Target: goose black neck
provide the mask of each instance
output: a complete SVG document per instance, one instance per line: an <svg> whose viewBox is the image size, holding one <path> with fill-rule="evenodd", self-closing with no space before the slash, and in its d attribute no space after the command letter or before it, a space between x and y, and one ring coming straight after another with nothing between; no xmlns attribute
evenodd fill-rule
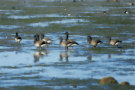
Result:
<svg viewBox="0 0 135 90"><path fill-rule="evenodd" d="M87 41L91 41L92 39L91 35L90 37L89 35L87 38Z"/></svg>
<svg viewBox="0 0 135 90"><path fill-rule="evenodd" d="M41 37L42 40L44 38L44 34L42 32Z"/></svg>
<svg viewBox="0 0 135 90"><path fill-rule="evenodd" d="M36 39L39 41L39 35L37 35Z"/></svg>
<svg viewBox="0 0 135 90"><path fill-rule="evenodd" d="M66 34L66 41L67 41L69 37L68 32L64 33Z"/></svg>
<svg viewBox="0 0 135 90"><path fill-rule="evenodd" d="M35 35L34 36L34 41L39 41L39 35L37 34Z"/></svg>
<svg viewBox="0 0 135 90"><path fill-rule="evenodd" d="M18 36L18 33L16 31L16 36Z"/></svg>
<svg viewBox="0 0 135 90"><path fill-rule="evenodd" d="M63 39L61 36L60 41L60 45L62 43Z"/></svg>
<svg viewBox="0 0 135 90"><path fill-rule="evenodd" d="M35 35L34 37L34 44L37 40L38 42L38 39Z"/></svg>
<svg viewBox="0 0 135 90"><path fill-rule="evenodd" d="M108 37L108 40L111 41L111 37Z"/></svg>

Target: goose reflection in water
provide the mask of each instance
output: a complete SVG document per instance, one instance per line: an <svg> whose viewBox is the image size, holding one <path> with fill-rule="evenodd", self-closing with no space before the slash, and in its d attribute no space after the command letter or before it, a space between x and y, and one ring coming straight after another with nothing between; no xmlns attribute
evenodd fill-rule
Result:
<svg viewBox="0 0 135 90"><path fill-rule="evenodd" d="M65 52L61 52L59 56L61 58L58 60L63 61L64 57L65 59L67 64L69 61L69 57L71 54L71 52L69 51L63 51Z"/></svg>
<svg viewBox="0 0 135 90"><path fill-rule="evenodd" d="M92 55L90 55L92 54L88 55L87 60L91 61L92 59Z"/></svg>
<svg viewBox="0 0 135 90"><path fill-rule="evenodd" d="M34 53L33 58L34 56L34 61L35 63L39 61L39 59L44 57L44 56L48 55L48 51L46 50L42 51L38 51Z"/></svg>
<svg viewBox="0 0 135 90"><path fill-rule="evenodd" d="M16 43L14 47L11 49L15 50L16 55L17 54L21 52L22 52L23 48L22 49L23 45L24 44Z"/></svg>
<svg viewBox="0 0 135 90"><path fill-rule="evenodd" d="M109 60L113 59L113 56L115 58L113 54L108 54L108 58Z"/></svg>

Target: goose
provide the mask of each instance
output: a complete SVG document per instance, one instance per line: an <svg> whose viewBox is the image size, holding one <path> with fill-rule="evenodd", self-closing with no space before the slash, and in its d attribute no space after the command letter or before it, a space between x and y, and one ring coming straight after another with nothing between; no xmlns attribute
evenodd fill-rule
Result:
<svg viewBox="0 0 135 90"><path fill-rule="evenodd" d="M128 11L124 11L125 14L129 14L131 12Z"/></svg>
<svg viewBox="0 0 135 90"><path fill-rule="evenodd" d="M60 45L66 48L67 50L69 46L70 48L72 44L72 43L67 41L63 41L63 38L62 37L58 38L60 39Z"/></svg>
<svg viewBox="0 0 135 90"><path fill-rule="evenodd" d="M119 44L123 42L122 41L117 39L111 39L110 35L109 37L108 35L109 44L112 45L116 45L118 47Z"/></svg>
<svg viewBox="0 0 135 90"><path fill-rule="evenodd" d="M69 33L67 32L65 32L66 37L66 41L72 43L71 45L72 47L80 44L77 43L77 42L71 39L69 39Z"/></svg>
<svg viewBox="0 0 135 90"><path fill-rule="evenodd" d="M94 47L95 47L100 44L103 43L101 40L93 40L91 36L87 36L87 40L88 44L90 44Z"/></svg>
<svg viewBox="0 0 135 90"><path fill-rule="evenodd" d="M132 6L135 4L132 2L130 2L129 5Z"/></svg>
<svg viewBox="0 0 135 90"><path fill-rule="evenodd" d="M106 15L107 13L107 11L103 11L103 14Z"/></svg>
<svg viewBox="0 0 135 90"><path fill-rule="evenodd" d="M37 34L35 35L34 36L34 44L37 48L41 48L45 46L45 45L49 43L46 42L41 40L39 40L39 35Z"/></svg>
<svg viewBox="0 0 135 90"><path fill-rule="evenodd" d="M41 33L41 40L42 40L48 43L49 44L51 44L52 40L48 38L45 38L43 33Z"/></svg>
<svg viewBox="0 0 135 90"><path fill-rule="evenodd" d="M18 34L18 32L16 32L15 39L15 41L20 43L22 39Z"/></svg>
<svg viewBox="0 0 135 90"><path fill-rule="evenodd" d="M64 7L64 11L67 11L66 7L65 9Z"/></svg>

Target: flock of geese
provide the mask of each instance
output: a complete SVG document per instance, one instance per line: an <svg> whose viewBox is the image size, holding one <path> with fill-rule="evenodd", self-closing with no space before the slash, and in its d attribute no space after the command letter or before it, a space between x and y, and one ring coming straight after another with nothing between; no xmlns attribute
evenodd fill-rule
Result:
<svg viewBox="0 0 135 90"><path fill-rule="evenodd" d="M39 36L39 34L35 34L34 37L34 45L38 48L42 49L43 47L47 46L52 43L52 40L46 37L45 37L43 33L42 32ZM77 43L77 42L71 39L69 39L69 33L67 32L65 32L65 36L66 36L65 40L63 40L63 37L58 38L60 39L60 45L64 47L66 48L64 49L68 49L68 47L73 47L80 44ZM96 40L91 37L92 36L87 36L87 40L88 44L92 45L94 47L98 47L96 46L100 44L103 43L101 40ZM117 39L113 39L109 36L107 37L109 41L110 46L111 45L116 46L119 48L118 44L122 42L122 41ZM15 39L15 41L20 43L22 39L18 34L18 32L16 32ZM135 4L132 2L131 2L128 4L132 6ZM124 11L125 14L129 14L129 11ZM103 11L103 14L107 14L107 12L105 11ZM117 2L120 0L113 0ZM64 10L66 11L68 9L65 8ZM73 0L73 2L76 2L76 0ZM106 0L109 1L111 0Z"/></svg>
<svg viewBox="0 0 135 90"><path fill-rule="evenodd" d="M45 37L43 33L42 32L39 36L39 34L35 34L34 37L34 45L38 48L42 49L43 47L47 46L52 43L52 40L49 38ZM64 49L68 49L68 47L72 47L72 48L77 45L79 45L75 40L69 39L69 33L67 32L65 32L65 40L63 40L63 37L58 38L60 39L60 45L64 47L66 48ZM103 43L101 40L96 40L91 37L92 36L87 36L87 40L88 44L92 45L94 47L98 47L96 46L100 44ZM110 39L112 38L108 36L107 38L108 38L110 46L111 45L113 45L118 47L119 48L119 46L118 46L120 42L121 43L123 41L116 39ZM18 34L18 32L16 32L15 39L16 42L20 43L22 39Z"/></svg>

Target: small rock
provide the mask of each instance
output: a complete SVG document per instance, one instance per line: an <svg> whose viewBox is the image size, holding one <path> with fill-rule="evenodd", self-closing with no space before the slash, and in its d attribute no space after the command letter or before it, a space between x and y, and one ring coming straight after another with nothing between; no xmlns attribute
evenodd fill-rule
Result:
<svg viewBox="0 0 135 90"><path fill-rule="evenodd" d="M130 85L129 82L125 81L120 83L122 85Z"/></svg>
<svg viewBox="0 0 135 90"><path fill-rule="evenodd" d="M109 84L118 84L118 82L112 77L105 77L101 79L99 83L100 85Z"/></svg>

